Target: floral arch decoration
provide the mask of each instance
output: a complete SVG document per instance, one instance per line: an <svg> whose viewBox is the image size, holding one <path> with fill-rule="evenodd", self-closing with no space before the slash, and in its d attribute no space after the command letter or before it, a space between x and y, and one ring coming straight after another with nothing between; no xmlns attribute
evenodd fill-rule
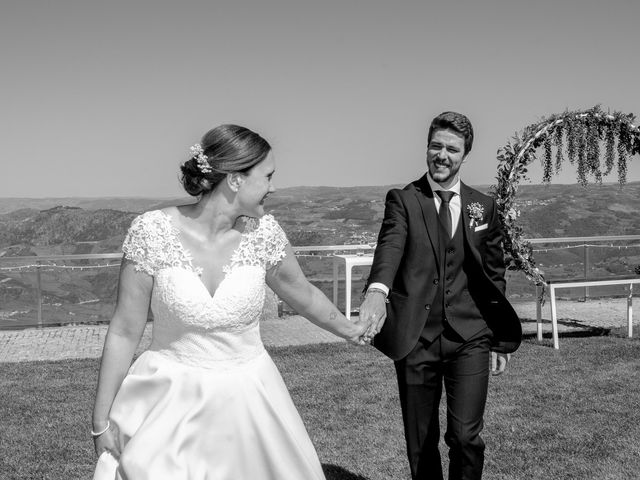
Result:
<svg viewBox="0 0 640 480"><path fill-rule="evenodd" d="M549 183L554 172L558 173L566 157L570 163L577 166L577 182L586 187L590 176L597 183L601 183L603 175L608 175L616 166L618 175L618 181L621 186L626 183L627 165L629 158L635 154L640 154L640 127L633 124L636 116L619 112L605 113L598 105L588 110L567 112L549 116L517 133L507 144L498 150L497 184L490 189L495 198L504 229L504 246L507 268L511 270L521 270L529 280L541 287L544 296L545 277L535 265L531 243L523 239L523 229L517 222L520 212L515 207L515 198L520 181L527 178L527 166L535 160L537 150L542 146L543 183ZM604 162L601 161L601 142L604 147Z"/></svg>

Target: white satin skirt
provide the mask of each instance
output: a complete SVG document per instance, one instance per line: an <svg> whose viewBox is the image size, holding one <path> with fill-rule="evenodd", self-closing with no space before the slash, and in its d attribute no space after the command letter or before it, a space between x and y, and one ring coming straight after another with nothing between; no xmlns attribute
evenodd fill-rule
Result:
<svg viewBox="0 0 640 480"><path fill-rule="evenodd" d="M315 450L278 370L265 350L254 358L241 364L220 369L204 368L183 364L155 351L147 351L133 364L116 397L110 413L111 423L117 427L121 453L118 461L106 453L100 456L94 476L96 480L325 480L322 469Z"/></svg>

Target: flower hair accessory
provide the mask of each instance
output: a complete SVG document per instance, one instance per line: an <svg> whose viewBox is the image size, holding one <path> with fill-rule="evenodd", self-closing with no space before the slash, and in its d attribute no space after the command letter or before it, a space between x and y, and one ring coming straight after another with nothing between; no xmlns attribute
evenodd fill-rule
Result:
<svg viewBox="0 0 640 480"><path fill-rule="evenodd" d="M467 210L470 218L470 222L469 226L472 227L479 224L482 220L484 215L484 208L479 202L475 202L467 206Z"/></svg>
<svg viewBox="0 0 640 480"><path fill-rule="evenodd" d="M195 158L199 169L203 174L208 174L213 170L211 166L208 161L208 157L204 154L204 150L200 144L196 144L190 147L190 152L193 158Z"/></svg>

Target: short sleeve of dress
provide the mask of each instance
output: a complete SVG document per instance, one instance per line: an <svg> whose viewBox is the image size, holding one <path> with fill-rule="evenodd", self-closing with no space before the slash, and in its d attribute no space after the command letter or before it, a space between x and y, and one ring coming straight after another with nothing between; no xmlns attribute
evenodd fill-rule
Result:
<svg viewBox="0 0 640 480"><path fill-rule="evenodd" d="M150 275L154 275L159 267L159 258L162 249L158 244L159 239L157 222L154 219L154 212L146 212L133 220L124 240L122 248L125 258L133 262L135 266L135 271L142 271Z"/></svg>
<svg viewBox="0 0 640 480"><path fill-rule="evenodd" d="M264 215L260 220L260 224L261 236L264 242L264 251L265 269L267 270L274 266L286 256L285 248L289 242L284 231L272 215Z"/></svg>

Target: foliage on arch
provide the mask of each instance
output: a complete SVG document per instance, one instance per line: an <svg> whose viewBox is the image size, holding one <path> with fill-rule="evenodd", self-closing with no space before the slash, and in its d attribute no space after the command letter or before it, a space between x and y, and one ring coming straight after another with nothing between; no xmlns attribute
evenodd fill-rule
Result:
<svg viewBox="0 0 640 480"><path fill-rule="evenodd" d="M559 172L566 159L577 167L577 182L585 187L591 177L597 184L616 167L620 186L626 183L627 165L631 155L640 154L640 128L634 125L635 115L617 112L605 113L598 105L588 110L580 111L569 111L547 117L517 133L506 145L498 150L497 185L492 187L492 193L496 200L499 214L503 223L505 236L504 247L507 258L507 267L512 270L520 270L533 282L544 287L544 277L536 266L533 257L531 244L523 239L523 231L516 221L520 213L515 207L515 198L520 182L527 178L527 166L536 159L538 150L542 149L543 182L549 183L553 174Z"/></svg>

